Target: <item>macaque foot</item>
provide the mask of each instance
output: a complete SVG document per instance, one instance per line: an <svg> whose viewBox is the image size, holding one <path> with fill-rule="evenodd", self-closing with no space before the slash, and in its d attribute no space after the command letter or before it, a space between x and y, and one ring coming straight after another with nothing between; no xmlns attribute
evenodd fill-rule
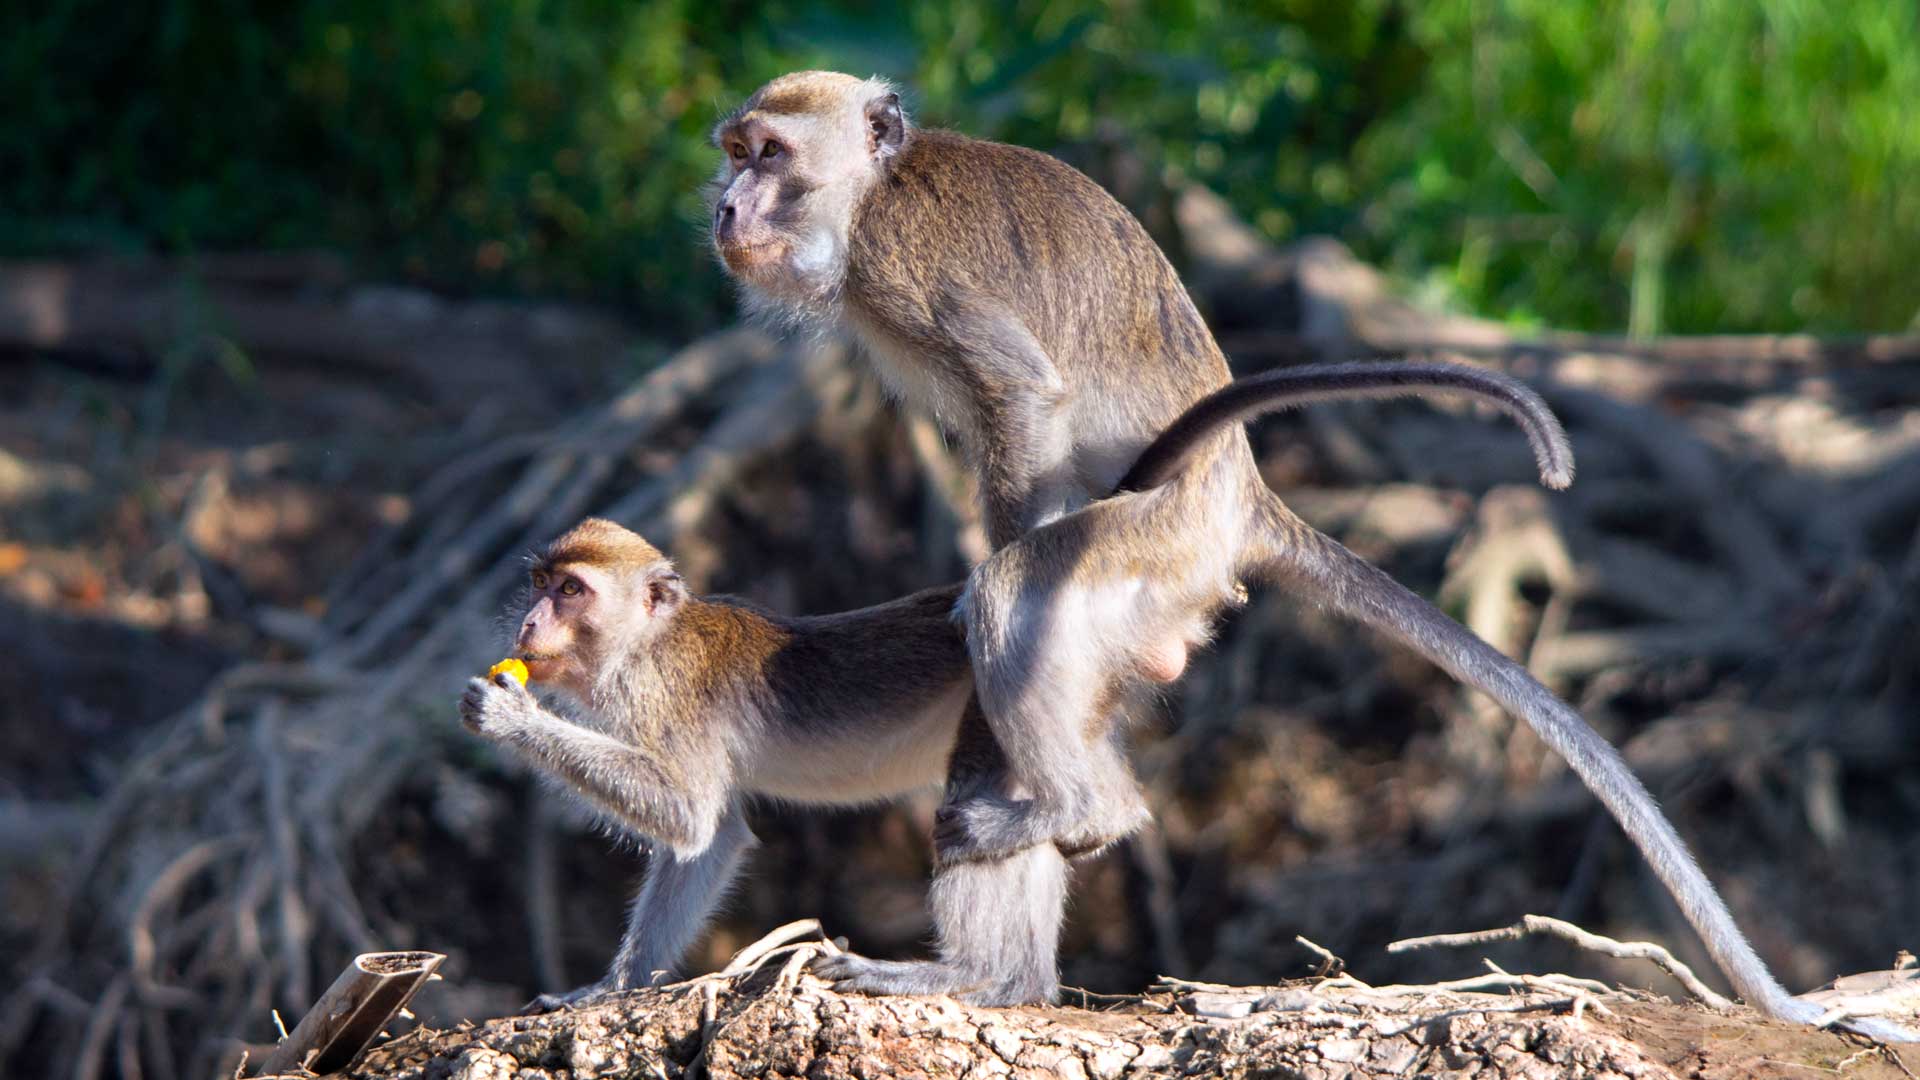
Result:
<svg viewBox="0 0 1920 1080"><path fill-rule="evenodd" d="M1131 805L1116 807L1110 812L1104 812L1081 828L1067 832L1055 838L1054 843L1062 856L1070 860L1096 855L1131 835L1150 821L1151 812L1144 802L1136 799Z"/></svg>
<svg viewBox="0 0 1920 1080"><path fill-rule="evenodd" d="M1058 822L1036 808L1033 800L1010 800L992 793L976 795L947 804L936 812L932 837L938 861L944 865L1000 859L1039 844L1051 843L1069 860L1098 853L1136 831L1150 819L1150 809L1131 784L1124 792L1097 804L1093 812L1072 823Z"/></svg>
<svg viewBox="0 0 1920 1080"><path fill-rule="evenodd" d="M938 961L884 961L845 952L815 959L809 969L842 992L875 995L947 995L969 1005L999 1007L1050 1002L1056 998L1059 984L1051 972L1018 974L1000 978Z"/></svg>
<svg viewBox="0 0 1920 1080"><path fill-rule="evenodd" d="M610 982L604 979L598 982L577 988L568 992L540 994L522 1007L518 1015L533 1015L561 1011L579 1006L589 1001L615 991Z"/></svg>
<svg viewBox="0 0 1920 1080"><path fill-rule="evenodd" d="M1003 859L1027 848L1050 842L1059 830L1042 817L1033 800L1011 800L995 794L980 794L948 803L936 811L932 836L937 862L943 865Z"/></svg>

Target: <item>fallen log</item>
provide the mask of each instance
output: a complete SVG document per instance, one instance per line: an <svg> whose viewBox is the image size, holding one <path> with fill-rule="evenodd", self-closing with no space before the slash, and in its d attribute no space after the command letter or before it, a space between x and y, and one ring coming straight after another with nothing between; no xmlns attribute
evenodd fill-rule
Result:
<svg viewBox="0 0 1920 1080"><path fill-rule="evenodd" d="M144 377L179 350L230 349L331 365L347 365L398 381L389 388L429 401L458 403L511 381L521 394L551 392L543 383L553 380L576 390L588 384L580 375L620 357L633 342L630 331L609 317L555 304L449 302L413 289L364 287L338 294L327 277L297 283L263 273L234 275L162 264L79 261L0 260L0 348L110 357L124 373Z"/></svg>
<svg viewBox="0 0 1920 1080"><path fill-rule="evenodd" d="M1799 1077L1843 1070L1851 1078L1902 1077L1901 1048L1875 1045L1855 1037L1770 1021L1744 1009L1722 1012L1615 991L1597 995L1541 976L1532 987L1493 993L1416 987L1368 988L1343 980L1250 989L1171 982L1134 998L1093 997L1049 1008L975 1009L948 998L841 996L811 976L763 973L730 989L712 978L620 995L563 1013L498 1019L466 1030L419 1029L375 1048L346 1074L364 1080L632 1077L1037 1077L1135 1078L1192 1076L1383 1077Z"/></svg>

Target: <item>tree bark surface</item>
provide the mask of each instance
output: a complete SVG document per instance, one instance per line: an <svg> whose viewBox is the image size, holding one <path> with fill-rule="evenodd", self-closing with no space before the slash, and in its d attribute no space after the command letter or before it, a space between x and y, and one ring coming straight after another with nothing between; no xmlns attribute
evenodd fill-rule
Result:
<svg viewBox="0 0 1920 1080"><path fill-rule="evenodd" d="M1366 992L1295 987L1155 994L1109 1007L972 1008L949 999L842 995L806 975L789 987L762 978L740 992L694 983L627 994L559 1014L501 1019L457 1031L416 1030L373 1049L349 1073L364 1080L528 1080L615 1077L811 1078L1058 1077L1101 1079L1192 1076L1340 1078L1427 1076L1497 1078L1594 1077L1804 1077L1841 1070L1854 1079L1903 1076L1898 1060L1858 1038L1770 1021L1742 1009L1724 1013L1627 994L1595 999L1576 1017L1562 992L1501 994L1432 992L1388 1001Z"/></svg>

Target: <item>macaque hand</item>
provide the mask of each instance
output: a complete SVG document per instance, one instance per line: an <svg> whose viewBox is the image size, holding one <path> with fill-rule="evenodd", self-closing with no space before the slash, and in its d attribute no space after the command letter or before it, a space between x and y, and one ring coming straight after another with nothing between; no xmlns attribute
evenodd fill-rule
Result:
<svg viewBox="0 0 1920 1080"><path fill-rule="evenodd" d="M515 721L530 715L538 706L530 691L505 672L489 677L474 677L469 680L459 706L461 721L468 730L481 736L496 739L502 737Z"/></svg>

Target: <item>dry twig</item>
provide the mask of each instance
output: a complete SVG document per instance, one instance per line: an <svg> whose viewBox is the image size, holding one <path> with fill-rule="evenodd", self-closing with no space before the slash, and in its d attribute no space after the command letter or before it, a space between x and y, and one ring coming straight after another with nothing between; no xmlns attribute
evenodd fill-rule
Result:
<svg viewBox="0 0 1920 1080"><path fill-rule="evenodd" d="M1533 934L1543 934L1560 938L1586 950L1617 958L1647 960L1656 964L1681 983L1693 997L1714 1009L1731 1008L1732 1002L1705 985L1686 965L1661 946L1647 942L1623 942L1590 932L1561 920L1530 914L1511 926L1476 932L1425 936L1397 941L1387 945L1387 952L1394 953L1433 947L1463 947L1502 941L1514 941Z"/></svg>

